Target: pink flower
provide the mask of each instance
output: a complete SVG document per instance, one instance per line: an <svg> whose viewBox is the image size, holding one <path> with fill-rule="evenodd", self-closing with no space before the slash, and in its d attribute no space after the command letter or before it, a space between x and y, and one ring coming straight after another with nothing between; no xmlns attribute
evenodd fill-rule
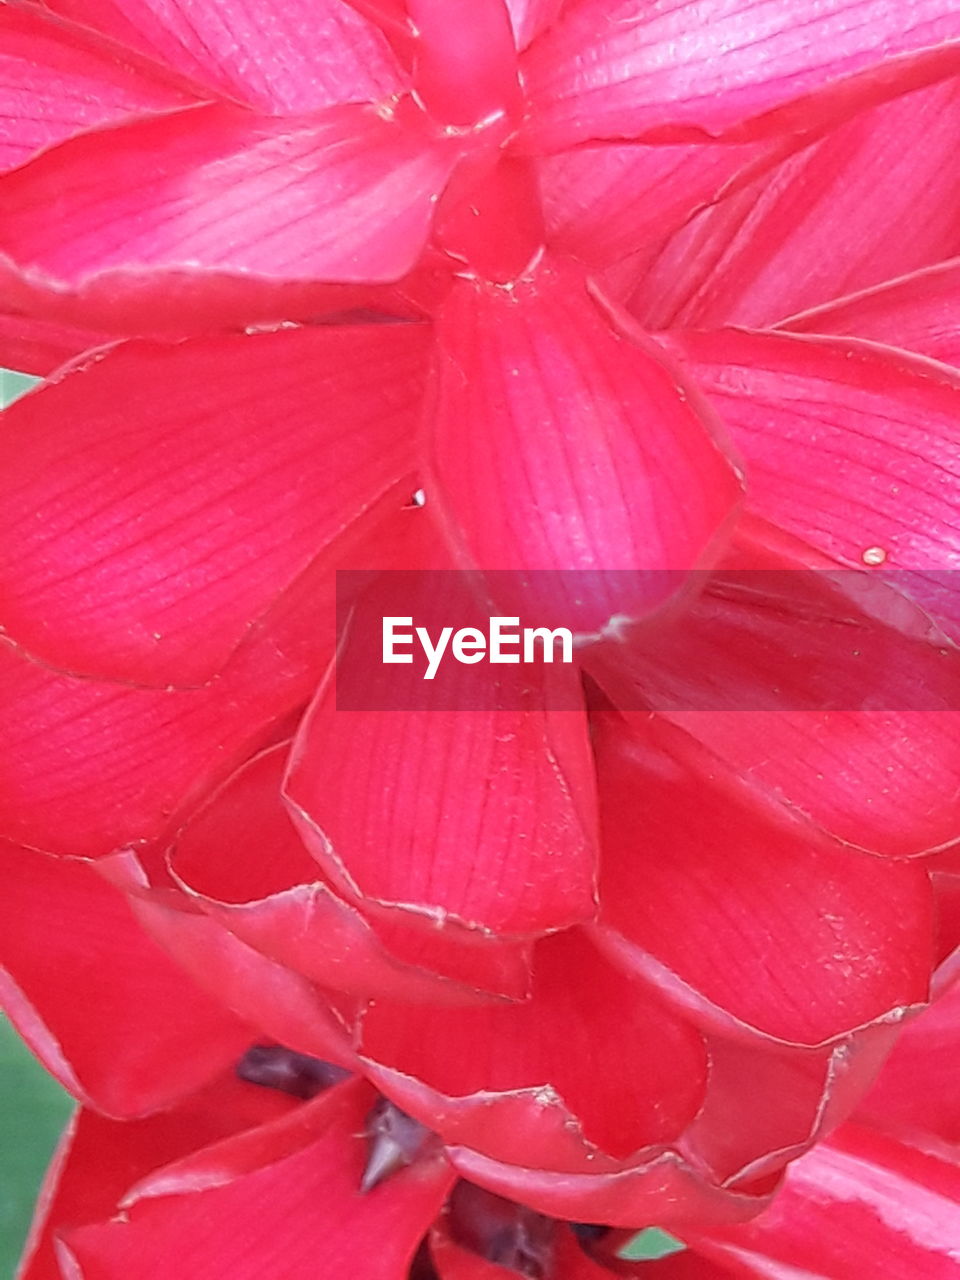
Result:
<svg viewBox="0 0 960 1280"><path fill-rule="evenodd" d="M960 372L859 336L888 338L902 307L921 353L955 350L937 329L951 258L960 17L943 1L823 3L812 17L791 4L477 3L154 4L63 1L0 7L20 87L0 91L10 168L0 180L1 343L51 378L6 413L0 447L0 698L11 730L0 772L0 827L10 863L5 1003L36 1051L86 1105L52 1202L29 1274L113 1276L187 1238L197 1280L219 1267L314 1271L318 1239L348 1268L367 1267L373 1218L392 1232L382 1275L402 1277L424 1236L441 1277L495 1275L501 1259L472 1215L544 1232L543 1274L575 1278L625 1266L601 1240L589 1258L565 1222L675 1228L718 1267L754 1256L809 1268L803 1223L845 1220L852 1169L953 1195L950 1162L850 1129L809 1152L861 1102L906 1017L928 1000L938 910L947 955L942 854L958 836L956 593ZM590 635L574 668L484 688L469 712L443 702L445 685L418 685L413 710L338 709L337 698L371 691L363 629L404 605L393 569L415 570L428 597L447 570L509 571L520 610ZM223 1081L253 1042L360 1075L296 1109ZM377 1090L427 1144L367 1202L356 1198ZM929 125L915 161L886 177L904 132ZM358 570L348 623L336 618L335 571ZM241 1231L262 1186L269 1210L249 1251ZM932 213L906 236L892 234L923 194ZM874 1204L866 1248L886 1247Z"/></svg>

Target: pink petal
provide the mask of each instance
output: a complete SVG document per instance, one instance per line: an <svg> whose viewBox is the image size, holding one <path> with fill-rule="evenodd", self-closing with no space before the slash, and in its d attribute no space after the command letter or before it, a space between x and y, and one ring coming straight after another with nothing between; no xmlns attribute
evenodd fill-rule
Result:
<svg viewBox="0 0 960 1280"><path fill-rule="evenodd" d="M736 777L850 845L884 855L917 855L953 842L960 831L960 714L960 660L923 612L880 579L787 556L770 558L770 548L744 535L745 521L736 541L741 554L762 557L765 567L718 569L692 606L652 628L635 627L587 655L589 670L612 699L640 728L652 710L684 730L693 767L713 770L719 758ZM703 744L713 758L700 758L693 742ZM675 749L684 754L683 739L675 739Z"/></svg>
<svg viewBox="0 0 960 1280"><path fill-rule="evenodd" d="M570 253L595 267L604 267L648 247L658 247L663 238L680 228L697 209L720 198L733 182L774 161L776 153L768 142L737 145L709 145L701 144L646 146L641 144L584 146L544 157L538 166L550 245L563 252Z"/></svg>
<svg viewBox="0 0 960 1280"><path fill-rule="evenodd" d="M831 304L804 312L785 321L783 326L794 332L848 335L906 349L952 365L960 365L960 259L955 258Z"/></svg>
<svg viewBox="0 0 960 1280"><path fill-rule="evenodd" d="M506 0L517 48L522 50L528 46L539 33L549 27L559 14L565 0Z"/></svg>
<svg viewBox="0 0 960 1280"><path fill-rule="evenodd" d="M952 161L960 142L960 87L952 80L899 98L857 116L744 189L710 207L677 234L642 280L629 308L647 328L713 328L725 323L763 327L801 310L955 255L960 249L960 235L953 212L960 198L960 175ZM904 135L922 140L918 146L903 148Z"/></svg>
<svg viewBox="0 0 960 1280"><path fill-rule="evenodd" d="M950 585L951 571L960 565L960 453L957 449L960 376L897 352L847 340L730 332L684 337L674 345L685 354L688 368L716 408L745 458L750 480L748 507L757 515L796 536L838 564L860 569L873 564L898 588L953 625L960 624L960 596Z"/></svg>
<svg viewBox="0 0 960 1280"><path fill-rule="evenodd" d="M57 20L37 7L3 5L0 12L0 169L12 168L27 161L33 154L93 126L168 111L191 104L193 96L178 78L138 56L117 57L117 50L92 32Z"/></svg>
<svg viewBox="0 0 960 1280"><path fill-rule="evenodd" d="M196 685L222 668L254 622L329 543L413 468L407 441L418 417L426 333L416 325L356 325L195 340L175 346L123 345L15 405L6 412L0 462L8 481L0 501L1 621L6 634L40 660L68 671L151 685Z"/></svg>
<svg viewBox="0 0 960 1280"><path fill-rule="evenodd" d="M168 1277L170 1258L175 1255L182 1280L207 1280L228 1274L232 1280L258 1280L272 1274L291 1280L316 1280L318 1257L331 1274L389 1280L403 1274L454 1180L443 1157L435 1156L402 1171L368 1197L357 1193L367 1155L362 1126L373 1097L361 1082L349 1082L331 1090L287 1117L198 1153L193 1168L181 1161L179 1187L152 1193L148 1182L126 1197L123 1215L66 1231L59 1253L86 1276L117 1280L135 1273L144 1280ZM202 1172L214 1162L222 1167L217 1182L209 1185Z"/></svg>
<svg viewBox="0 0 960 1280"><path fill-rule="evenodd" d="M928 876L915 864L877 859L810 836L810 829L779 806L756 798L749 785L727 776L713 782L713 760L694 766L674 747L676 730L647 717L632 735L610 715L601 722L597 744L603 826L602 914L596 937L618 962L653 984L707 1028L748 1037L756 1033L784 1044L819 1045L872 1022L897 1021L906 1007L926 1001L932 959L932 904Z"/></svg>
<svg viewBox="0 0 960 1280"><path fill-rule="evenodd" d="M633 0L577 0L567 6L563 20L528 53L523 72L534 109L528 144L555 151L589 139L642 137L659 131L658 141L673 141L681 132L759 134L786 127L799 131L835 121L836 115L952 73L960 60L960 20L950 0L914 0L907 12L892 10L884 0L826 0L811 16L777 0L709 0L704 3Z"/></svg>
<svg viewBox="0 0 960 1280"><path fill-rule="evenodd" d="M193 901L239 939L322 986L352 995L445 1004L471 1003L478 993L425 968L412 967L394 957L359 910L340 899L322 878L316 861L307 853L281 801L280 790L289 744L281 744L251 761L227 783L180 833L170 861L174 875ZM527 977L526 966L513 974L512 956L504 947L500 990L505 980L511 993L523 996Z"/></svg>
<svg viewBox="0 0 960 1280"><path fill-rule="evenodd" d="M522 1004L444 1010L376 1001L362 1016L359 1047L368 1074L395 1103L439 1133L448 1145L467 1146L493 1159L561 1173L611 1172L644 1147L673 1140L694 1116L702 1101L706 1064L701 1038L685 1023L673 1018L640 986L605 962L581 933L574 931L550 937L536 948L533 997Z"/></svg>
<svg viewBox="0 0 960 1280"><path fill-rule="evenodd" d="M92 324L142 325L194 302L219 320L278 319L324 309L322 284L396 281L414 266L428 237L434 205L457 158L457 140L428 136L415 117L404 123L367 105L345 105L316 115L279 119L262 118L230 105L208 105L73 139L0 181L0 275L11 306L19 310L56 309L56 318ZM143 154L154 157L150 181L143 183ZM57 218L36 218L37 207L60 209Z"/></svg>
<svg viewBox="0 0 960 1280"><path fill-rule="evenodd" d="M403 88L403 79L381 34L343 0L286 0L282 7L265 0L209 0L199 10L187 0L44 0L46 7L145 54L217 93L272 113L293 114L339 103L383 99Z"/></svg>
<svg viewBox="0 0 960 1280"><path fill-rule="evenodd" d="M332 654L335 640L332 575L324 562L306 573L240 647L222 673L205 688L193 690L151 690L61 676L24 659L7 644L0 644L0 700L6 731L6 750L0 760L0 832L18 842L53 851L96 857L130 845L160 840L181 824L186 812L256 748L269 742L274 728L309 697Z"/></svg>
<svg viewBox="0 0 960 1280"><path fill-rule="evenodd" d="M241 1054L252 1036L249 1028L200 990L136 923L122 895L108 885L88 866L3 844L4 882L0 952L2 999L7 1013L49 1070L76 1096L110 1115L131 1116L163 1108L217 1074Z"/></svg>
<svg viewBox="0 0 960 1280"><path fill-rule="evenodd" d="M427 499L435 500L450 541L460 548L465 561L485 569L588 570L594 574L545 575L534 602L547 618L595 632L614 614L646 613L677 587L672 574L637 573L635 591L624 599L624 574L604 575L605 570L689 569L716 555L741 486L715 421L656 350L597 298L579 267L560 259L542 264L533 275L506 289L467 280L459 282L439 320L434 399L428 410Z"/></svg>
<svg viewBox="0 0 960 1280"><path fill-rule="evenodd" d="M505 0L406 0L407 12L417 34L415 50L415 82L417 93L433 117L447 125L482 125L498 114L520 115L521 105L513 33Z"/></svg>
<svg viewBox="0 0 960 1280"><path fill-rule="evenodd" d="M683 1233L698 1252L719 1263L732 1265L737 1276L773 1278L796 1272L810 1277L897 1276L919 1280L950 1280L960 1263L959 1168L854 1126L847 1126L790 1167L784 1187L769 1209L751 1223L696 1237Z"/></svg>

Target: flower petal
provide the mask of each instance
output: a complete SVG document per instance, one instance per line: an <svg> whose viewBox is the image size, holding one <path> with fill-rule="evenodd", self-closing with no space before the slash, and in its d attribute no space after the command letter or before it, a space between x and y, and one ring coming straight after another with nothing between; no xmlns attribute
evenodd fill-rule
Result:
<svg viewBox="0 0 960 1280"><path fill-rule="evenodd" d="M115 341L115 336L99 330L41 320L19 314L0 314L0 366L40 377L49 375L68 361L94 348L101 347Z"/></svg>
<svg viewBox="0 0 960 1280"><path fill-rule="evenodd" d="M426 458L428 499L435 499L447 535L469 563L483 569L591 570L594 574L543 575L539 581L560 584L533 601L544 620L596 632L612 615L646 613L677 587L672 574L603 575L605 570L686 570L714 557L740 493L740 476L729 458L718 426L674 370L625 321L607 311L578 267L558 259L508 289L461 280L439 318L434 397L428 404ZM636 592L624 598L623 581L636 582Z"/></svg>
<svg viewBox="0 0 960 1280"><path fill-rule="evenodd" d="M162 1108L204 1083L238 1057L251 1038L251 1030L197 987L137 924L122 895L83 863L49 857L3 843L4 885L0 950L2 999L7 1013L49 1070L76 1096L111 1116L132 1116Z"/></svg>
<svg viewBox="0 0 960 1280"><path fill-rule="evenodd" d="M309 316L323 309L324 283L360 284L398 280L414 266L428 238L434 205L457 158L459 144L360 104L335 107L316 115L271 120L228 105L206 105L71 140L0 181L0 275L10 307L88 325L141 326L166 315L175 330L177 309L198 306L221 325ZM144 181L143 154L153 156L149 181ZM36 218L36 208L58 209L57 217Z"/></svg>
<svg viewBox="0 0 960 1280"><path fill-rule="evenodd" d="M180 1187L167 1187L161 1179L155 1193L144 1183L125 1199L123 1214L65 1231L59 1254L86 1275L115 1280L135 1273L144 1280L157 1280L168 1275L171 1255L183 1280L204 1280L213 1275L229 1275L232 1280L254 1280L273 1274L294 1280L314 1280L319 1256L332 1274L364 1276L374 1280L394 1280L403 1273L455 1179L442 1155L426 1159L397 1174L369 1197L357 1194L367 1154L363 1126L373 1095L360 1081L340 1084L286 1117L197 1153L194 1169L180 1161ZM218 1181L211 1185L201 1173L209 1164L221 1165Z"/></svg>
<svg viewBox="0 0 960 1280"><path fill-rule="evenodd" d="M177 77L135 55L119 56L116 48L83 27L60 21L36 6L4 5L0 9L0 169L5 170L24 163L34 154L92 126L173 110L190 104L195 98Z"/></svg>
<svg viewBox="0 0 960 1280"><path fill-rule="evenodd" d="M414 967L396 958L380 940L372 925L358 910L341 899L320 876L319 867L303 845L281 801L281 786L289 745L283 743L255 758L236 773L179 834L170 860L174 876L195 903L237 937L273 959L325 987L351 995L446 1004L469 1003L481 997L475 991L424 967ZM512 952L498 948L504 962L496 986L520 997L526 992L526 965L516 972Z"/></svg>
<svg viewBox="0 0 960 1280"><path fill-rule="evenodd" d="M960 1196L960 1168L849 1124L790 1167L784 1187L769 1209L751 1223L702 1236L683 1233L698 1252L721 1264L731 1263L739 1276L772 1278L795 1272L815 1278L868 1275L901 1276L919 1280L949 1280L960 1263L960 1221L956 1209Z"/></svg>
<svg viewBox="0 0 960 1280"><path fill-rule="evenodd" d="M746 781L720 776L710 757L695 767L675 747L677 730L647 717L632 735L610 714L600 722L596 745L601 783L604 858L601 869L602 916L595 935L612 956L714 1031L798 1045L821 1045L869 1023L898 1020L905 1007L926 1001L932 958L932 901L928 876L915 864L877 859L810 836L810 829L777 805L757 799Z"/></svg>
<svg viewBox="0 0 960 1280"><path fill-rule="evenodd" d="M647 328L714 328L726 323L763 327L799 311L936 262L960 252L960 236L953 213L960 198L960 175L951 160L960 145L960 84L954 78L859 114L750 185L706 209L676 235L644 275L629 309ZM903 148L903 136L917 137L919 145Z"/></svg>
<svg viewBox="0 0 960 1280"><path fill-rule="evenodd" d="M275 726L307 700L330 659L335 643L333 584L328 566L322 562L317 570L308 570L262 622L256 625L221 674L205 688L189 690L142 689L57 675L17 654L10 644L0 643L0 706L6 726L6 750L0 760L0 832L17 842L52 851L97 857L127 846L161 840L181 824L186 810L249 755L270 740Z"/></svg>
<svg viewBox="0 0 960 1280"><path fill-rule="evenodd" d="M397 92L404 82L381 34L343 0L286 0L282 7L265 0L210 0L198 9L186 0L43 0L46 7L171 67L217 93L269 112L296 114L343 102L378 100Z"/></svg>
<svg viewBox="0 0 960 1280"><path fill-rule="evenodd" d="M703 1094L707 1061L701 1039L691 1027L670 1015L640 986L606 962L580 932L571 930L542 941L536 950L533 997L525 1003L451 1010L376 1002L361 1015L359 1051L367 1063L367 1073L397 1105L438 1132L448 1145L467 1146L494 1159L562 1173L610 1172L643 1148L675 1139L699 1109Z"/></svg>
<svg viewBox="0 0 960 1280"><path fill-rule="evenodd" d="M909 350L955 366L960 365L960 259L954 258L830 304L791 317L781 326L794 332L847 335Z"/></svg>
<svg viewBox="0 0 960 1280"><path fill-rule="evenodd" d="M926 608L939 620L960 628L960 593L951 586L952 571L960 566L960 427L960 376L903 353L850 340L726 331L671 339L672 349L683 352L688 368L716 408L745 459L750 478L748 510L802 540L838 564L879 573Z"/></svg>
<svg viewBox="0 0 960 1280"><path fill-rule="evenodd" d="M523 72L534 109L529 144L555 151L589 139L640 137L665 131L758 134L786 128L802 131L836 119L836 115L951 73L960 62L960 19L950 0L910 0L894 12L884 0L825 0L811 16L783 0L707 0L707 4L685 0L579 0L567 6L562 20L528 53Z"/></svg>
<svg viewBox="0 0 960 1280"><path fill-rule="evenodd" d="M413 468L407 441L419 411L426 331L417 325L356 325L199 339L169 347L125 343L12 406L4 416L0 463L8 480L0 498L1 622L5 633L32 655L61 670L162 687L198 685L221 670L252 624L330 542Z"/></svg>

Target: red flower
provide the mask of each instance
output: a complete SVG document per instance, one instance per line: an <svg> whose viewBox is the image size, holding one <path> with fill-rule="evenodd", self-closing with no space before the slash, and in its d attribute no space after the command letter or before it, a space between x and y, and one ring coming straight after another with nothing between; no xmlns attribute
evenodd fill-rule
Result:
<svg viewBox="0 0 960 1280"><path fill-rule="evenodd" d="M960 19L944 0L820 5L812 17L790 5L471 2L173 5L56 2L0 7L24 90L2 90L11 168L0 180L0 265L14 350L44 369L86 351L5 414L0 497L2 703L11 728L0 774L0 834L10 842L9 1008L37 1052L93 1110L83 1115L32 1267L107 1278L182 1246L194 1272L315 1274L316 1248L355 1273L401 1276L450 1194L421 1265L453 1277L530 1269L575 1278L625 1266L601 1240L590 1259L564 1222L676 1228L720 1267L753 1254L807 1267L804 1224L825 1182L831 1222L855 1167L952 1188L953 1171L853 1130L803 1155L858 1105L906 1015L926 1002L945 887L927 869L958 836L957 597L942 574L958 557L960 372L847 334L885 337L902 305L922 351L951 352L932 319L954 245L951 200ZM428 597L446 570L512 571L520 609L585 635L576 666L516 690L504 678L467 712L443 702L448 686L418 684L412 710L336 708L372 681L359 649L367 624L404 606L394 568L417 569ZM282 1116L222 1076L254 1040L364 1075ZM358 1201L375 1088L426 1138L395 1179ZM936 120L878 212L871 196L900 137ZM360 570L348 625L335 618L334 570ZM936 212L909 237L890 235L922 191ZM370 1261L373 1218L391 1246ZM514 1253L492 1248L503 1215Z"/></svg>

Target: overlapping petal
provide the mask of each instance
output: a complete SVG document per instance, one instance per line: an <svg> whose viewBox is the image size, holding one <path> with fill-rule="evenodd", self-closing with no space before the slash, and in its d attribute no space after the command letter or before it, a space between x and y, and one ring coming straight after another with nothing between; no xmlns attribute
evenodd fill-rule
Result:
<svg viewBox="0 0 960 1280"><path fill-rule="evenodd" d="M709 207L673 238L652 267L646 270L630 305L637 318L650 328L713 328L723 323L763 327L799 311L951 257L960 250L960 235L953 212L960 197L960 178L952 161L960 142L960 87L954 78L859 114L736 193ZM918 137L918 146L903 147L904 136Z"/></svg>
<svg viewBox="0 0 960 1280"><path fill-rule="evenodd" d="M149 685L197 685L217 674L256 620L322 550L412 470L410 440L419 412L426 333L422 327L356 325L193 340L176 346L122 345L8 409L0 452L6 483L0 500L1 626L32 655L62 670Z"/></svg>
<svg viewBox="0 0 960 1280"><path fill-rule="evenodd" d="M784 0L711 0L705 5L686 0L618 0L573 0L550 32L529 51L523 70L533 108L528 145L555 151L589 139L641 137L657 133L659 142L683 133L756 135L786 128L800 131L835 121L838 115L952 72L960 63L960 21L950 0L911 0L894 10L883 0L827 0L810 15Z"/></svg>
<svg viewBox="0 0 960 1280"><path fill-rule="evenodd" d="M78 1098L112 1116L138 1115L167 1106L213 1077L236 1058L250 1038L250 1029L192 982L138 925L121 894L83 863L52 858L4 843L0 994L4 1008L46 1066Z"/></svg>
<svg viewBox="0 0 960 1280"><path fill-rule="evenodd" d="M295 0L279 6L264 0L212 0L199 9L183 0L43 0L45 7L176 70L216 94L232 98L269 113L296 114L343 102L376 101L388 97L403 87L403 78L380 31L345 0Z"/></svg>
<svg viewBox="0 0 960 1280"><path fill-rule="evenodd" d="M348 104L307 116L267 118L228 104L209 104L75 138L0 181L0 280L11 307L85 325L103 324L138 332L162 319L176 332L189 309L192 324L235 324L309 316L325 309L326 285L396 281L414 266L428 237L434 206L460 153L456 139L428 132L413 110L399 115L364 104ZM36 218L36 208L57 209L57 217Z"/></svg>
<svg viewBox="0 0 960 1280"><path fill-rule="evenodd" d="M3 4L0 15L0 169L14 168L45 148L96 125L168 111L190 104L195 98L177 76L131 53L119 56L116 48L89 31L58 20L38 7Z"/></svg>
<svg viewBox="0 0 960 1280"><path fill-rule="evenodd" d="M758 800L748 784L731 777L713 782L709 763L696 769L673 748L675 729L650 718L630 735L612 714L601 722L597 743L604 849L601 880L602 913L596 936L612 957L655 986L702 1025L720 1032L798 1045L821 1045L871 1022L897 1021L907 1007L926 1001L932 960L932 902L928 877L918 864L878 859L811 838L810 830L777 806Z"/></svg>
<svg viewBox="0 0 960 1280"><path fill-rule="evenodd" d="M686 570L717 556L740 491L740 479L719 427L690 386L623 318L606 308L577 267L560 259L542 263L530 276L507 288L462 280L439 317L434 392L428 407L425 466L444 530L468 563L486 569L587 571L540 579L556 583L551 592L532 587L528 603L540 620L597 631L614 615L642 615L677 588L672 574L604 575L604 570ZM635 592L623 598L623 582L632 582Z"/></svg>
<svg viewBox="0 0 960 1280"><path fill-rule="evenodd" d="M701 1105L706 1071L705 1047L695 1031L661 1007L639 984L607 963L580 932L572 930L540 942L535 956L533 997L521 1004L446 1010L376 1001L361 1016L358 1048L378 1086L405 1110L435 1129L449 1145L466 1146L495 1160L563 1174L615 1172L619 1161L676 1138Z"/></svg>

